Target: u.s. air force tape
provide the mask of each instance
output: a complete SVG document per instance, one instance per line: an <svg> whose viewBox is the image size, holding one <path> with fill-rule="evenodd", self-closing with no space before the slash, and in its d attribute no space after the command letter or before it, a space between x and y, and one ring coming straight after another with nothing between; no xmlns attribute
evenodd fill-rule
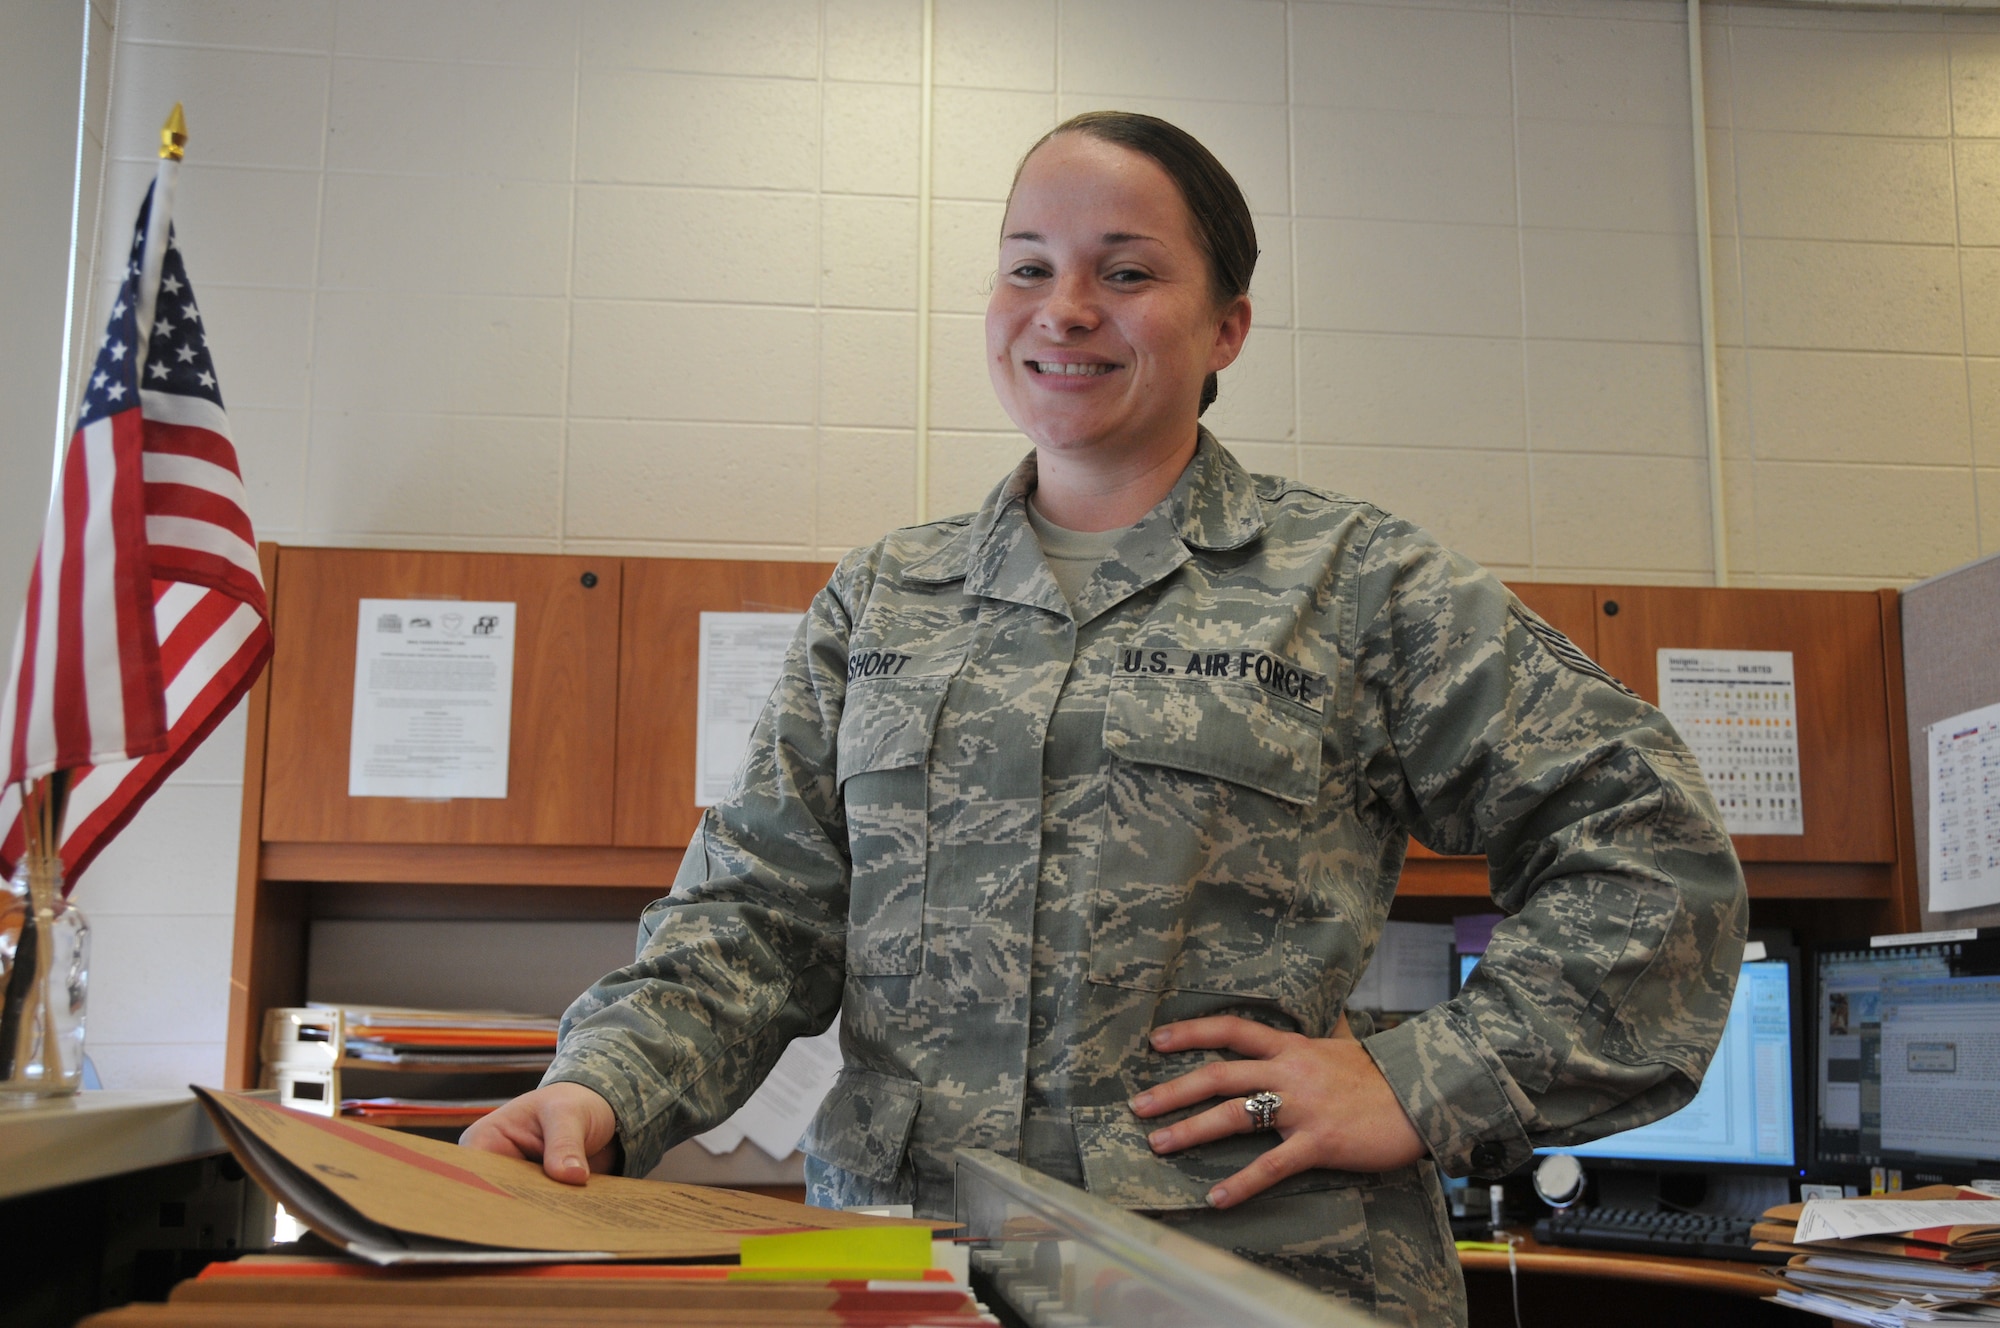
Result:
<svg viewBox="0 0 2000 1328"><path fill-rule="evenodd" d="M1300 668L1272 654L1254 649L1216 650L1169 646L1124 648L1119 651L1115 671L1120 676L1172 676L1186 678L1252 680L1269 691L1317 708L1327 693L1326 676Z"/></svg>
<svg viewBox="0 0 2000 1328"><path fill-rule="evenodd" d="M1605 682L1622 692L1637 699L1637 694L1611 675L1579 648L1563 633L1517 603L1509 608L1514 617L1564 664L1572 670Z"/></svg>

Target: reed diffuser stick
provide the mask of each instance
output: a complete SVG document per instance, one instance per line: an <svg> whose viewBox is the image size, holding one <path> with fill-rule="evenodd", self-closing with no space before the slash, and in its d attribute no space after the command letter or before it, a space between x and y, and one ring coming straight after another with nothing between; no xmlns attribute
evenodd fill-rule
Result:
<svg viewBox="0 0 2000 1328"><path fill-rule="evenodd" d="M34 1060L38 1027L46 1063L53 1048L54 1006L47 979L53 962L54 916L61 881L60 830L67 780L61 771L36 780L23 791L24 863L30 891L4 995L0 1000L0 1082L17 1080ZM49 1063L44 1073L60 1073L60 1067Z"/></svg>
<svg viewBox="0 0 2000 1328"><path fill-rule="evenodd" d="M55 909L61 892L62 866L60 853L62 812L67 781L66 771L44 776L41 806L41 852L30 872L31 895L35 904L37 929L39 937L35 982L40 997L42 1082L52 1086L62 1073L54 994L49 979L57 959L55 939Z"/></svg>
<svg viewBox="0 0 2000 1328"><path fill-rule="evenodd" d="M21 901L24 910L4 996L0 1001L0 1082L13 1081L32 1056L33 1019L29 1016L30 1002L41 967L41 930L34 885L44 853L42 804L46 796L44 781L38 780L22 789L22 820L25 842L24 866L30 883L29 897Z"/></svg>

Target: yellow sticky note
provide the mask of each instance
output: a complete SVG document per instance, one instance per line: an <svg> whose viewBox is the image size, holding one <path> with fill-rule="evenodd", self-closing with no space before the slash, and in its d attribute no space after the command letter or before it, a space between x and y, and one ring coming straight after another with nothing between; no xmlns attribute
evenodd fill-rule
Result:
<svg viewBox="0 0 2000 1328"><path fill-rule="evenodd" d="M930 1266L932 1232L925 1226L884 1226L743 1237L741 1243L741 1266L746 1269L809 1268L819 1270L862 1269L922 1269Z"/></svg>

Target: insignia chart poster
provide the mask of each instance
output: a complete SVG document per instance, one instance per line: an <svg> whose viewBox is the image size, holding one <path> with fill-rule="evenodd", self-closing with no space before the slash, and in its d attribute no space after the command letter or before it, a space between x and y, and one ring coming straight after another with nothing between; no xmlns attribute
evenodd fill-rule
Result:
<svg viewBox="0 0 2000 1328"><path fill-rule="evenodd" d="M1934 911L1949 911L2000 902L2000 703L1956 715L1932 725L1928 731L1929 815L1929 908Z"/></svg>
<svg viewBox="0 0 2000 1328"><path fill-rule="evenodd" d="M1661 648L1657 654L1660 707L1694 753L1732 835L1804 835L1794 662L1790 651L1744 651Z"/></svg>
<svg viewBox="0 0 2000 1328"><path fill-rule="evenodd" d="M424 798L507 798L516 610L512 602L361 599L358 620L348 796Z"/></svg>

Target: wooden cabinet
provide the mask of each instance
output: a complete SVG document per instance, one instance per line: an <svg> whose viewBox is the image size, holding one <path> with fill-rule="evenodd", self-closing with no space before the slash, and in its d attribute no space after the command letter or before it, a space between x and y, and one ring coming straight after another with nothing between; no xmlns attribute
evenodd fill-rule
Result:
<svg viewBox="0 0 2000 1328"><path fill-rule="evenodd" d="M259 549L273 605L274 659L250 697L228 1040L228 1083L253 1085L263 1010L304 1000L308 929L321 918L629 918L669 887L700 811L694 804L694 715L701 611L803 610L833 570L827 564L267 547ZM512 601L518 607L507 798L445 801L349 797L347 779L359 601L365 597Z"/></svg>
<svg viewBox="0 0 2000 1328"><path fill-rule="evenodd" d="M1911 929L1916 925L1896 592L1869 592L1515 584L1519 597L1639 695L1658 703L1658 650L1676 648L1791 651L1794 658L1805 835L1735 837L1752 899L1772 902L1759 907L1760 920L1827 937ZM1432 917L1490 908L1485 862L1478 858L1442 858L1414 844L1399 890L1403 899L1435 901L1402 908L1400 915Z"/></svg>
<svg viewBox="0 0 2000 1328"><path fill-rule="evenodd" d="M1887 864L1895 861L1894 793L1889 762L1891 711L1886 683L1882 604L1875 592L1627 587L1600 589L1597 598L1596 658L1607 670L1649 701L1659 702L1657 651L1667 648L1791 651L1795 675L1803 835L1735 837L1738 856L1746 862Z"/></svg>
<svg viewBox="0 0 2000 1328"><path fill-rule="evenodd" d="M620 559L301 548L279 550L261 838L268 841L329 844L603 845L613 838L613 753L617 734ZM443 800L348 796L348 761L356 662L357 606L362 598L512 601L517 606L508 797Z"/></svg>

